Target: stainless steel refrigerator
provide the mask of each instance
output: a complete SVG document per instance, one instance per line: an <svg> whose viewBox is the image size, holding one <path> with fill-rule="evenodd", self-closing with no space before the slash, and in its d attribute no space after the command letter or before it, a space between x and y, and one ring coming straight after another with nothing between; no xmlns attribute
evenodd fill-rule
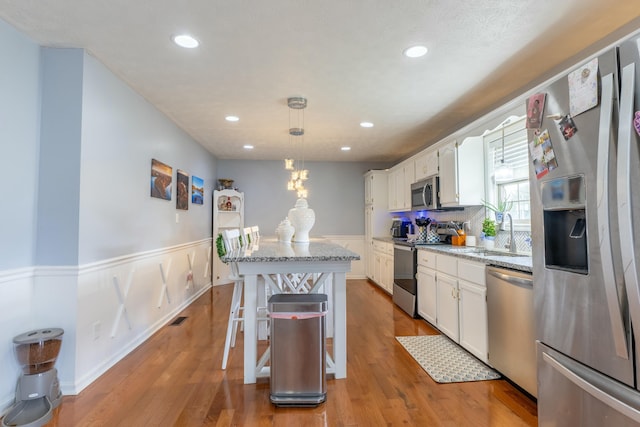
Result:
<svg viewBox="0 0 640 427"><path fill-rule="evenodd" d="M534 291L536 319L538 398L539 426L623 426L640 425L640 358L636 347L640 342L640 280L638 270L640 251L640 165L638 149L640 139L634 125L634 117L640 109L640 40L637 35L598 56L595 69L593 60L577 65L574 70L527 100L533 129L529 129L530 152L535 167L530 168ZM540 106L532 103L542 95L547 98L539 120L535 116ZM588 93L595 90L594 107L589 107ZM590 80L596 87L588 88Z"/></svg>

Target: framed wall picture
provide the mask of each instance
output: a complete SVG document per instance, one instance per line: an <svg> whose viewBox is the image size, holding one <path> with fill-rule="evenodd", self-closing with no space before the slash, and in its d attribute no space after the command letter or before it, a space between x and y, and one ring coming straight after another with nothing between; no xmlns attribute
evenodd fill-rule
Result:
<svg viewBox="0 0 640 427"><path fill-rule="evenodd" d="M200 178L194 175L192 178L192 204L203 205L204 185L204 181Z"/></svg>
<svg viewBox="0 0 640 427"><path fill-rule="evenodd" d="M169 166L155 159L152 159L151 168L150 191L151 197L167 200L171 200L172 186L172 167Z"/></svg>
<svg viewBox="0 0 640 427"><path fill-rule="evenodd" d="M182 210L188 210L189 202L189 174L183 171L178 169L177 172L177 191L176 208Z"/></svg>

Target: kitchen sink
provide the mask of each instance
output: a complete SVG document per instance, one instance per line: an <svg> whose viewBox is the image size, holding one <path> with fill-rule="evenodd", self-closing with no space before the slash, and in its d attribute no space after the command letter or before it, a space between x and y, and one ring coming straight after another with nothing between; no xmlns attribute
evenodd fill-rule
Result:
<svg viewBox="0 0 640 427"><path fill-rule="evenodd" d="M486 252L486 249L478 247L461 247L459 248L452 248L448 249L448 252L455 253L482 253Z"/></svg>
<svg viewBox="0 0 640 427"><path fill-rule="evenodd" d="M513 253L506 251L490 250L480 247L461 247L459 248L451 248L447 251L451 253L470 254L481 256L490 257L498 256L507 257L526 257L530 256L529 254L519 253Z"/></svg>
<svg viewBox="0 0 640 427"><path fill-rule="evenodd" d="M501 251L489 250L485 250L482 254L485 256L496 256L517 257L528 257L532 256L530 254L520 253L513 253L505 251L505 252Z"/></svg>

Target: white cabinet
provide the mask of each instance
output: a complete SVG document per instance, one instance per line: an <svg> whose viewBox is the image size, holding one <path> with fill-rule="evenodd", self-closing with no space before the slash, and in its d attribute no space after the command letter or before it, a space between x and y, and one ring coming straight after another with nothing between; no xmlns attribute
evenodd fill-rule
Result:
<svg viewBox="0 0 640 427"><path fill-rule="evenodd" d="M374 279L374 272L375 262L373 246L373 237L380 237L389 236L392 218L388 210L388 174L386 171L374 170L368 172L364 175L365 191L365 209L364 213L365 221L365 252L364 267L366 276L371 279Z"/></svg>
<svg viewBox="0 0 640 427"><path fill-rule="evenodd" d="M425 151L421 153L416 156L414 161L415 171L415 182L423 180L431 176L438 174L438 150L431 150L429 151Z"/></svg>
<svg viewBox="0 0 640 427"><path fill-rule="evenodd" d="M385 242L378 240L373 240L373 276L371 278L375 283L386 291L391 294L393 293L393 244L389 242Z"/></svg>
<svg viewBox="0 0 640 427"><path fill-rule="evenodd" d="M435 255L435 270L420 265L421 259L426 257L421 255L419 250L418 297L418 309L420 314L434 325L443 333L466 349L481 360L488 363L488 331L485 274L485 264L471 261L452 256L439 254ZM429 299L434 292L431 287L435 285L436 322L430 321L434 309L430 305ZM427 297L419 295L422 289L427 293ZM435 279L430 278L430 269L435 275Z"/></svg>
<svg viewBox="0 0 640 427"><path fill-rule="evenodd" d="M415 182L414 162L412 161L406 161L396 166L389 171L388 192L388 207L390 211L411 211L411 184Z"/></svg>
<svg viewBox="0 0 640 427"><path fill-rule="evenodd" d="M441 331L455 342L459 342L458 285L457 278L443 273L438 273L436 282L437 292L437 321L436 325Z"/></svg>
<svg viewBox="0 0 640 427"><path fill-rule="evenodd" d="M484 155L483 140L481 136L465 138L462 142L453 141L441 147L438 151L440 186L440 202L443 207L449 207L481 205L485 195L484 176Z"/></svg>
<svg viewBox="0 0 640 427"><path fill-rule="evenodd" d="M400 167L389 171L388 180L388 207L389 211L395 211L400 210L400 206L404 204L404 201L399 198L401 194L398 193L398 188L402 186L404 181L403 175L403 171Z"/></svg>
<svg viewBox="0 0 640 427"><path fill-rule="evenodd" d="M488 363L488 326L487 303L487 294L485 278L485 264L458 258L458 264L459 312L459 337L461 345L481 360Z"/></svg>
<svg viewBox="0 0 640 427"><path fill-rule="evenodd" d="M219 234L225 229L237 228L242 229L244 226L244 194L233 190L216 190L213 194L213 238L215 242ZM215 285L225 284L231 282L228 278L230 271L228 266L222 262L215 252L214 261L213 281Z"/></svg>
<svg viewBox="0 0 640 427"><path fill-rule="evenodd" d="M437 299L436 272L435 268L436 264L436 257L435 253L428 251L418 250L417 257L418 262L417 273L417 285L418 289L417 294L417 310L419 315L435 326L437 322Z"/></svg>
<svg viewBox="0 0 640 427"><path fill-rule="evenodd" d="M488 327L487 320L486 287L462 280L458 280L459 299L459 343L470 352L483 361L488 363Z"/></svg>

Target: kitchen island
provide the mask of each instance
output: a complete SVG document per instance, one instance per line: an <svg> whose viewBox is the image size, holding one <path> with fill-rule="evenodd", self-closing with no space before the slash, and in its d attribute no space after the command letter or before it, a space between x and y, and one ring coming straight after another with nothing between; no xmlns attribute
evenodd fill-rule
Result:
<svg viewBox="0 0 640 427"><path fill-rule="evenodd" d="M272 293L317 293L322 290L330 288L329 299L333 328L333 357L327 355L327 373L333 373L335 379L346 378L346 273L350 271L352 261L361 259L359 255L339 245L323 239L313 239L308 243L282 243L272 239L261 238L258 242L238 252L231 253L221 258L223 262L237 262L239 271L244 277L244 384L255 383L258 377L269 377L269 368L266 364L269 357L268 351L259 358L257 357L258 331L257 310L259 301L264 299L261 290L267 285Z"/></svg>

